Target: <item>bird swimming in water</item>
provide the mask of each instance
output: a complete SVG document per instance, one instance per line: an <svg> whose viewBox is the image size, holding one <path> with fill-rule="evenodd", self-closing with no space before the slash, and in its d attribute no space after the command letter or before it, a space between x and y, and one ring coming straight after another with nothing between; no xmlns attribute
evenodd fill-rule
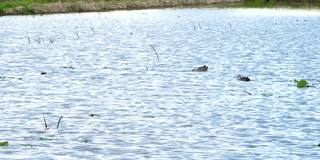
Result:
<svg viewBox="0 0 320 160"><path fill-rule="evenodd" d="M246 76L244 76L238 75L237 78L238 80L243 81L248 81L246 82L250 81L250 78Z"/></svg>
<svg viewBox="0 0 320 160"><path fill-rule="evenodd" d="M195 72L205 72L209 69L208 68L205 64L204 66L198 67L193 68L192 71Z"/></svg>

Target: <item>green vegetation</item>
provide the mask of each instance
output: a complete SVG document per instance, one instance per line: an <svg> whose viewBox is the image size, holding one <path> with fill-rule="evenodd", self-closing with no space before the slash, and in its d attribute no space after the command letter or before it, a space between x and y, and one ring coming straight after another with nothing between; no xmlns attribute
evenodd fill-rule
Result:
<svg viewBox="0 0 320 160"><path fill-rule="evenodd" d="M29 8L30 4L35 3L44 2L44 0L0 0L0 12L2 12L6 9L20 7L24 8L23 9L24 13L32 13L31 9Z"/></svg>
<svg viewBox="0 0 320 160"><path fill-rule="evenodd" d="M26 13L33 13L32 9L30 8L30 4L35 3L45 3L45 1L43 0L0 0L0 13L4 12L5 9L15 8L17 7L21 7L23 8L23 12Z"/></svg>
<svg viewBox="0 0 320 160"><path fill-rule="evenodd" d="M315 8L319 8L320 6L320 0L244 0L243 5L245 7L258 8L267 7L265 8L283 7L304 8L310 8L314 7Z"/></svg>
<svg viewBox="0 0 320 160"><path fill-rule="evenodd" d="M266 0L248 0L244 1L243 5L246 7L260 8L261 7L275 7L277 3L276 4L276 0L264 1Z"/></svg>
<svg viewBox="0 0 320 160"><path fill-rule="evenodd" d="M8 146L9 144L9 142L7 141L2 141L4 142L0 142L0 146Z"/></svg>
<svg viewBox="0 0 320 160"><path fill-rule="evenodd" d="M307 87L308 82L306 81L308 80L302 80L304 79L296 81L297 86L298 88L302 88Z"/></svg>

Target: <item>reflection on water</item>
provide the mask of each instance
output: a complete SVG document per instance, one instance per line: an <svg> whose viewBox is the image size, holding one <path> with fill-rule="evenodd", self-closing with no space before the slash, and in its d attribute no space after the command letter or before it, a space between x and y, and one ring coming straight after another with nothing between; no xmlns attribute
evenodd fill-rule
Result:
<svg viewBox="0 0 320 160"><path fill-rule="evenodd" d="M151 159L281 159L320 158L319 150L316 146L319 142L319 101L320 43L320 11L252 9L165 9L158 10L120 11L100 13L65 14L38 16L14 16L0 17L0 97L0 110L1 114L0 141L9 141L10 145L6 147L1 147L0 156L4 159L19 159L23 158L38 159L140 159L144 158ZM293 80L305 78L316 87L304 89L296 89ZM209 66L208 72L193 73L191 68L204 65ZM249 76L253 81L245 82L237 80L237 74ZM45 114L49 129L45 131L42 114ZM55 129L58 119L63 114L59 132ZM155 51L159 57L158 61Z"/></svg>

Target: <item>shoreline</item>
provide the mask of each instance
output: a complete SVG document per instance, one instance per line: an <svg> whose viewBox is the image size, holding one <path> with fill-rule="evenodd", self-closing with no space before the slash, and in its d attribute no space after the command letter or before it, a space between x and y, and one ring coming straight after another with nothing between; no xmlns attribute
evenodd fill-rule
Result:
<svg viewBox="0 0 320 160"><path fill-rule="evenodd" d="M205 7L228 8L260 8L264 9L267 8L290 9L304 9L319 10L319 6L315 5L300 5L300 6L277 4L267 4L253 5L250 3L248 3L244 0L109 0L105 1L101 0L66 0L63 2L59 1L50 3L35 3L26 4L24 3L20 4L16 4L16 7L1 8L1 4L6 3L7 2L0 2L0 16L21 15L32 15L55 14L72 13L95 12L105 12L119 10L129 10L150 9L173 8Z"/></svg>
<svg viewBox="0 0 320 160"><path fill-rule="evenodd" d="M201 7L205 6L226 7L231 7L240 6L242 0L147 0L115 1L87 0L89 1L79 0L80 1L66 2L60 2L62 1L51 3L34 3L24 6L17 6L13 8L8 8L4 9L0 12L0 16L15 15L37 15L48 14L69 13L92 12L104 12L118 10L127 10L150 9L162 8L185 7Z"/></svg>

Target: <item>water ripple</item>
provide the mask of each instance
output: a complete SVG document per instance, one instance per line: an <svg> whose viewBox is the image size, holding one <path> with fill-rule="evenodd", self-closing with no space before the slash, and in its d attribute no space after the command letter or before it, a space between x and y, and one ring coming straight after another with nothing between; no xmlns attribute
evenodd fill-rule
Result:
<svg viewBox="0 0 320 160"><path fill-rule="evenodd" d="M306 157L313 159L320 158L317 146L319 142L319 99L319 54L320 13L316 11L265 9L203 9L162 9L97 13L62 14L38 16L16 16L0 17L0 61L2 65L0 69L0 110L2 114L0 133L1 141L9 141L10 145L6 147L1 147L0 157L4 159L159 159L302 159ZM304 89L296 89L293 79L306 79L315 87ZM208 72L202 73L191 72L192 68L205 64L209 66ZM235 79L238 74L249 76L253 81L245 82ZM49 129L45 130L42 116L44 113ZM63 115L59 130L55 130L58 120ZM159 56L159 61L151 46L153 46Z"/></svg>

